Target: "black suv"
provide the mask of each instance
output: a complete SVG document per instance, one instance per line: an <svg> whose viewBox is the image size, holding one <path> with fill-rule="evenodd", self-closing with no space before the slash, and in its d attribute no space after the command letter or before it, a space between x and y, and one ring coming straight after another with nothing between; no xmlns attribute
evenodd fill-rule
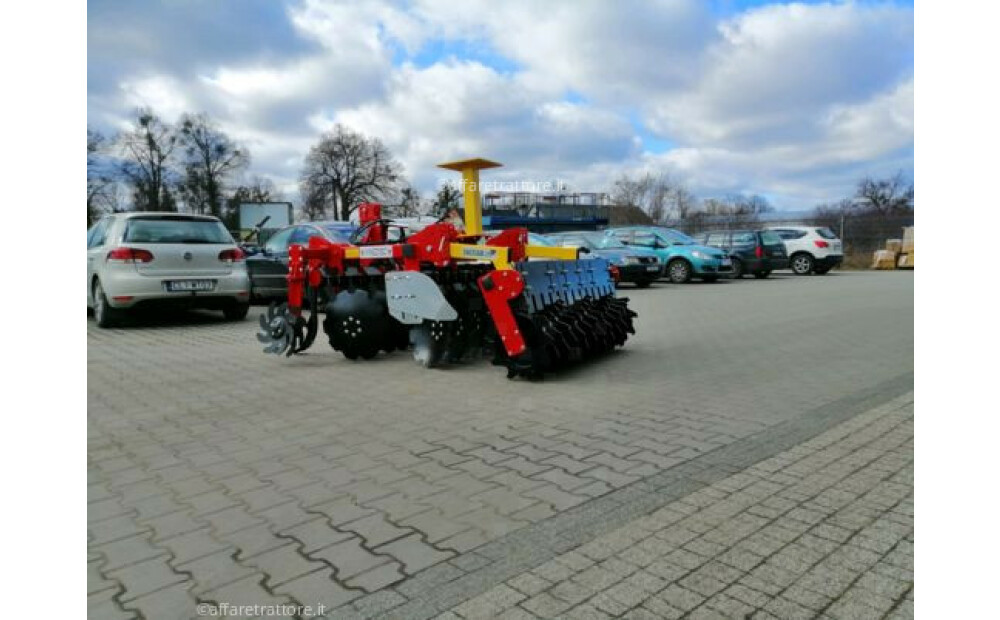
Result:
<svg viewBox="0 0 1000 620"><path fill-rule="evenodd" d="M778 234L769 230L735 230L731 231L712 231L693 236L700 244L724 249L731 257L733 264L733 277L737 279L750 272L758 279L767 278L773 270L788 268L788 262L784 242Z"/></svg>

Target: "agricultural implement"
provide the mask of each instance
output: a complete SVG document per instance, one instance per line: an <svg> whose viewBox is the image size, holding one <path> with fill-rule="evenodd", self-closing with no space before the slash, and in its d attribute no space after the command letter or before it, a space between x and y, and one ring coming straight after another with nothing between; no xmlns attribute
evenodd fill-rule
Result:
<svg viewBox="0 0 1000 620"><path fill-rule="evenodd" d="M490 235L483 232L479 192L479 170L501 165L481 158L440 165L463 174L464 232L447 222L437 222L411 235L382 217L380 204L366 203L359 207L359 228L349 244L332 243L317 236L310 239L307 246L293 245L289 249L288 302L272 305L260 319L259 338L268 353L291 355L307 350L318 336L321 306L324 310L323 329L332 347L350 359L371 359L380 353L412 348L415 361L428 368L491 352L494 364L506 366L508 377L540 378L547 372L622 346L633 331L634 313L627 306L627 298L617 298L608 262L599 258L580 259L576 248L530 246L527 228L514 228Z"/></svg>

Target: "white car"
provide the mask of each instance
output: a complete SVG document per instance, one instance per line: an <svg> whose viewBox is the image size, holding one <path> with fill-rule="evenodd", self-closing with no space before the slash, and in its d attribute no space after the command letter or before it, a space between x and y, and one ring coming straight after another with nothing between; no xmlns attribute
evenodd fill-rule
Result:
<svg viewBox="0 0 1000 620"><path fill-rule="evenodd" d="M789 260L789 266L796 275L806 275L813 273L820 275L824 274L843 262L843 251L842 242L829 227L803 226L782 226L769 228L780 236L784 242Z"/></svg>
<svg viewBox="0 0 1000 620"><path fill-rule="evenodd" d="M87 303L100 327L112 327L127 309L150 305L171 305L222 310L228 320L243 320L249 311L250 286L243 253L217 217L157 212L131 212L108 215L92 226L87 234Z"/></svg>

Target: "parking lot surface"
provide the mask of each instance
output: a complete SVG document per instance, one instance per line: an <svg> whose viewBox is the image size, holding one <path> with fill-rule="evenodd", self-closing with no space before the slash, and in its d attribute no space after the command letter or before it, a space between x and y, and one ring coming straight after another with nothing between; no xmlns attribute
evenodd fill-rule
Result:
<svg viewBox="0 0 1000 620"><path fill-rule="evenodd" d="M779 275L769 280L621 289L638 313L637 333L619 353L539 382L509 381L486 361L439 370L423 370L401 353L366 362L350 362L319 341L307 354L289 359L265 356L254 338L256 322L227 323L209 313L142 319L120 329L101 330L88 321L88 588L91 617L192 618L199 605L306 605L299 615L370 616L431 617L491 591L508 580L699 490L782 453L912 390L913 273L837 273L822 277ZM279 615L248 606L242 615Z"/></svg>

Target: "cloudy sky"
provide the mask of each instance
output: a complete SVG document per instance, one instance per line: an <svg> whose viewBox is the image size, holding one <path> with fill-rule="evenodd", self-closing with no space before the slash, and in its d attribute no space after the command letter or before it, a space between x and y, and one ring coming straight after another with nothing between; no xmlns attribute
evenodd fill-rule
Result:
<svg viewBox="0 0 1000 620"><path fill-rule="evenodd" d="M806 208L848 195L859 176L913 171L913 7L907 2L785 3L734 0L540 1L433 0L350 2L331 0L165 0L150 2L88 1L88 124L109 134L126 125L135 106L150 106L170 122L183 112L206 112L252 151L251 173L271 177L292 199L304 155L321 133L339 122L384 141L402 163L410 180L428 196L450 173L435 169L435 163L470 156L486 156L506 164L491 179L526 181L560 180L576 191L606 191L620 172L665 171L684 181L701 197L757 192L782 209Z"/></svg>

